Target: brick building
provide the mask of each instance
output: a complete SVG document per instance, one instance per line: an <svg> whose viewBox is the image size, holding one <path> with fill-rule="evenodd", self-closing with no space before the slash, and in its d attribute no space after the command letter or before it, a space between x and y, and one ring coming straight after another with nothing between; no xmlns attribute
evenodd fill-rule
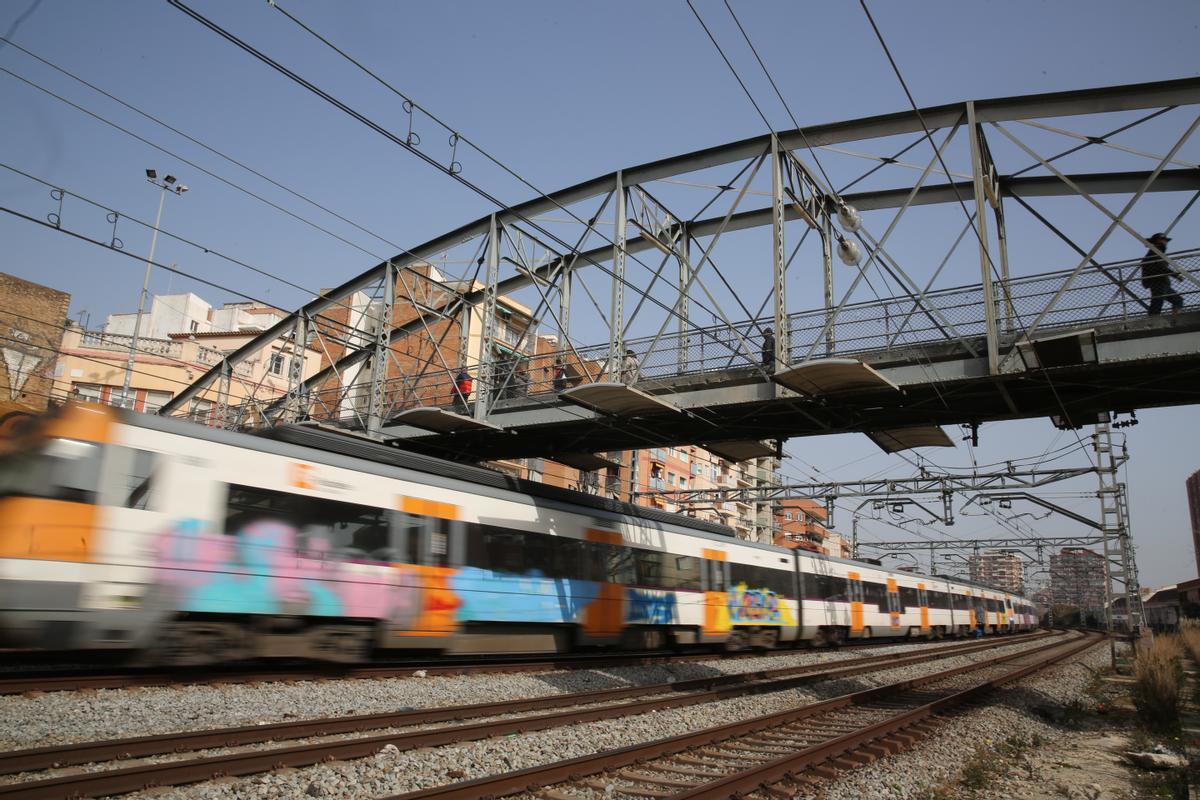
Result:
<svg viewBox="0 0 1200 800"><path fill-rule="evenodd" d="M383 368L385 413L391 415L415 406L433 406L468 414L488 385L482 376L490 374L496 404L527 395L546 394L546 402L554 402L554 361L562 349L556 336L538 333L532 310L502 294L496 298L496 321L489 352L484 352L483 311L478 305L452 317L428 318L413 335L399 337L388 346L389 357ZM753 486L774 480L778 464L774 456L735 463L695 446L640 449L602 454L612 465L589 471L537 457L490 462L489 467L516 476L729 524L740 538L772 542L776 525L769 503L725 502L706 507L678 506L666 499L642 492ZM459 293L482 289L482 284L449 280L431 264L416 264L396 277L391 325L393 329L417 320L420 315L449 309ZM360 292L343 303L325 310L318 322L323 336L322 369L341 358L349 349L369 346L382 322L382 303ZM321 418L330 412L344 420L366 420L370 399L365 392L375 366L367 360L328 378L312 395L313 415ZM573 354L562 357L566 386L602 378L604 361L583 361ZM464 369L475 382L464 409L455 394L455 375Z"/></svg>
<svg viewBox="0 0 1200 800"><path fill-rule="evenodd" d="M0 399L0 433L26 414L46 411L53 397L54 371L67 321L70 299L69 294L0 272Z"/></svg>
<svg viewBox="0 0 1200 800"><path fill-rule="evenodd" d="M823 525L827 517L827 511L821 503L809 499L787 498L778 501L775 509L776 527L775 544L838 556L842 555L840 536L834 544L835 553L825 547L831 533Z"/></svg>

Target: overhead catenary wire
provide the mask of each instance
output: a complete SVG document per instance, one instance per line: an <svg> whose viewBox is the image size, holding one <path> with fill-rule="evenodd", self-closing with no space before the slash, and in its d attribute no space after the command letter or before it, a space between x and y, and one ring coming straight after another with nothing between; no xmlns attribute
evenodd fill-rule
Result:
<svg viewBox="0 0 1200 800"><path fill-rule="evenodd" d="M338 98L317 86L216 23L200 14L179 0L167 0L170 4L247 53L385 138L496 206L499 211L522 221L577 257L582 257L590 264L616 280L616 272L577 249L527 216L519 212L479 185L464 178L461 172L449 168ZM649 301L674 317L680 316L676 310L654 297L648 297ZM570 216L577 215L534 187L536 191ZM655 271L638 258L636 254L626 252L626 257L651 272ZM621 278L622 284L636 291L639 287L627 278ZM600 231L596 231L597 235L615 245L613 241ZM696 306L706 307L696 300ZM697 332L703 333L703 329L696 328Z"/></svg>

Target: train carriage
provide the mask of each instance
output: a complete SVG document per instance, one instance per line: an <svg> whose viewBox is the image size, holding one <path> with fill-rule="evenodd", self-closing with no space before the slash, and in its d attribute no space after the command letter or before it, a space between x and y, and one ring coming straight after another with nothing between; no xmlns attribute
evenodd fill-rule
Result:
<svg viewBox="0 0 1200 800"><path fill-rule="evenodd" d="M1031 615L1017 615L1001 592L736 539L724 526L515 479L489 471L420 456L333 432L302 427L279 428L269 438L208 429L190 423L92 406L69 406L0 450L0 637L9 645L55 649L123 649L173 664L273 656L359 661L378 650L411 648L449 652L547 652L586 646L654 648L672 645L716 645L733 649L861 638L960 635L983 624L991 633L1031 627Z"/></svg>

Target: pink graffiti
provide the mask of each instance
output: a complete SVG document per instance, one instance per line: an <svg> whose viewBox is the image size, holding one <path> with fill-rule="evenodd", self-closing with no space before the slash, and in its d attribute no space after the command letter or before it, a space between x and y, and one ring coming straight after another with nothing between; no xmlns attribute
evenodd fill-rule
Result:
<svg viewBox="0 0 1200 800"><path fill-rule="evenodd" d="M278 520L257 520L230 536L205 532L200 522L189 519L158 539L156 553L158 583L174 589L181 610L204 612L267 613L382 619L402 626L413 621L419 612L419 589L411 569L377 563L352 563L331 552L328 540L319 535L301 536L295 527Z"/></svg>

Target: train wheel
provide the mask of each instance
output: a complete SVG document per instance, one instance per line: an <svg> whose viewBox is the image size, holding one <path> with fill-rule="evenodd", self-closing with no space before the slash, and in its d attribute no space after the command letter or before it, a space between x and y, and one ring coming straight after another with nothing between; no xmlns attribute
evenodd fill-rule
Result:
<svg viewBox="0 0 1200 800"><path fill-rule="evenodd" d="M755 649L764 650L771 650L777 647L779 639L779 630L774 628L759 629L751 638L752 645Z"/></svg>
<svg viewBox="0 0 1200 800"><path fill-rule="evenodd" d="M749 644L749 638L744 630L736 629L731 631L728 638L723 645L726 652L738 652L746 649Z"/></svg>

